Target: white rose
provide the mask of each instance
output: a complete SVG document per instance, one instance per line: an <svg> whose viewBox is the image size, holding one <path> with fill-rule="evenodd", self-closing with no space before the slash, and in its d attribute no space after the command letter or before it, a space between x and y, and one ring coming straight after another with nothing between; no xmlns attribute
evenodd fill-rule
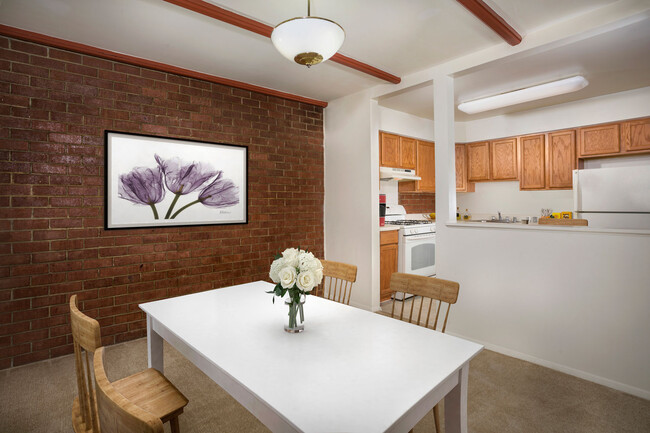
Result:
<svg viewBox="0 0 650 433"><path fill-rule="evenodd" d="M314 275L315 281L315 286L319 285L322 281L323 277L323 273L322 266L321 267L313 271L312 271Z"/></svg>
<svg viewBox="0 0 650 433"><path fill-rule="evenodd" d="M310 291L314 288L315 284L315 277L313 271L302 271L298 276L297 285L301 290L306 292Z"/></svg>
<svg viewBox="0 0 650 433"><path fill-rule="evenodd" d="M284 264L284 260L281 258L277 258L279 259L274 260L270 268L269 276L273 282L277 284L278 283L280 282L279 273L280 269L281 269L285 266Z"/></svg>
<svg viewBox="0 0 650 433"><path fill-rule="evenodd" d="M313 253L304 251L300 251L298 258L299 263L299 267L301 271L306 270L312 270L314 260L315 260Z"/></svg>
<svg viewBox="0 0 650 433"><path fill-rule="evenodd" d="M282 254L286 266L298 267L298 262L299 250L294 248L287 248Z"/></svg>
<svg viewBox="0 0 650 433"><path fill-rule="evenodd" d="M285 266L280 270L278 274L280 282L283 288L288 289L294 286L296 282L296 272L295 267L291 266Z"/></svg>

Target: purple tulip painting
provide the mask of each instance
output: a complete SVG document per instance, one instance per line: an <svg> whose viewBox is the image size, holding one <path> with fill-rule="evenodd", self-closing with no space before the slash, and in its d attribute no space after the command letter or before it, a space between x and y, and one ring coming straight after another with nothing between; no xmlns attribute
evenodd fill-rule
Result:
<svg viewBox="0 0 650 433"><path fill-rule="evenodd" d="M106 186L106 229L118 228L247 223L246 191L247 147L133 135L114 132L106 132L107 177ZM145 206L151 210L144 211Z"/></svg>

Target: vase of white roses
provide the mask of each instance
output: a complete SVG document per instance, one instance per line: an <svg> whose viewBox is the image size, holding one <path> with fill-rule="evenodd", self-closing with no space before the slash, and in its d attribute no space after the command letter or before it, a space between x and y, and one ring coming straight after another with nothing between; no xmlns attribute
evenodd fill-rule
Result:
<svg viewBox="0 0 650 433"><path fill-rule="evenodd" d="M276 285L273 290L266 292L282 298L286 295L285 304L289 307L288 322L284 328L286 332L295 333L304 331L304 304L307 296L313 288L321 283L323 275L323 268L321 262L310 252L296 248L287 248L282 254L278 254L271 265L269 276Z"/></svg>

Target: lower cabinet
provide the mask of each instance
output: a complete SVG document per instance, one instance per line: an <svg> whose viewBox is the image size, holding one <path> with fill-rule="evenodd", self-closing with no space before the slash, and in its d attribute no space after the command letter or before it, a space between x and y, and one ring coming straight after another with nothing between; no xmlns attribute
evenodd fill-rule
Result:
<svg viewBox="0 0 650 433"><path fill-rule="evenodd" d="M380 232L380 301L384 301L390 299L391 294L390 289L390 283L391 275L398 270L398 242L399 236L397 230L393 230L389 231L384 231Z"/></svg>

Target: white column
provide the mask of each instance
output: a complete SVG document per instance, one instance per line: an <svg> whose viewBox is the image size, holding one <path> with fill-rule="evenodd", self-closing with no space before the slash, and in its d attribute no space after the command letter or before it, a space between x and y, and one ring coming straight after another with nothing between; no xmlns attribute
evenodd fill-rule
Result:
<svg viewBox="0 0 650 433"><path fill-rule="evenodd" d="M445 224L449 221L455 221L456 208L455 153L454 121L454 79L449 76L443 75L434 77L433 84L435 154L435 195L437 244L436 249L436 273L445 279L445 243L449 241Z"/></svg>

